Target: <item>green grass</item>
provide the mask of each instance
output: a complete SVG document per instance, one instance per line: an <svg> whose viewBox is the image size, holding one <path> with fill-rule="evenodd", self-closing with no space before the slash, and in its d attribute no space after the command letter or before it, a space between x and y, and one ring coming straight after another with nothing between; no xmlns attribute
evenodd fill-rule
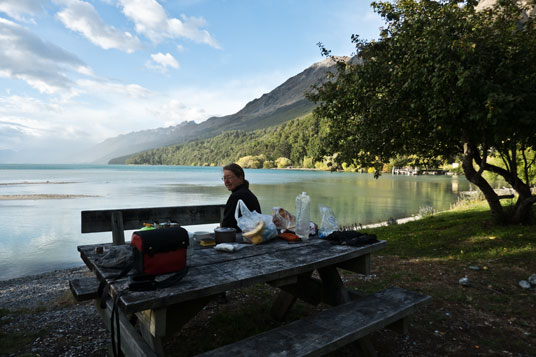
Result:
<svg viewBox="0 0 536 357"><path fill-rule="evenodd" d="M388 242L387 248L380 253L387 255L393 254L403 258L421 258L447 260L459 260L469 262L476 262L486 260L501 260L506 263L514 264L521 261L525 261L536 252L536 229L532 226L503 226L493 224L489 210L485 202L480 202L471 206L441 213L401 225L395 225L366 230L366 232L375 234Z"/></svg>

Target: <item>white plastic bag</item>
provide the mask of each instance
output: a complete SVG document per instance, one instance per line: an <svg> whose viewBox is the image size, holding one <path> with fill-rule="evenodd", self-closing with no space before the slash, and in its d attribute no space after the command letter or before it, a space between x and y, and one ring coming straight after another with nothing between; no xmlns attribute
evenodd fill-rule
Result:
<svg viewBox="0 0 536 357"><path fill-rule="evenodd" d="M294 231L296 226L296 217L282 207L273 207L273 216L272 220L275 224L276 228L282 232L286 230Z"/></svg>
<svg viewBox="0 0 536 357"><path fill-rule="evenodd" d="M321 217L321 224L319 229L318 234L320 238L324 238L333 232L338 230L338 222L333 211L329 206L319 205Z"/></svg>
<svg viewBox="0 0 536 357"><path fill-rule="evenodd" d="M239 200L235 210L235 217L238 226L242 231L244 240L250 243L258 244L276 237L278 233L275 225L272 221L272 215L263 215L255 211L250 211L242 200ZM257 230L257 228L261 226L260 222L263 222L262 227L259 231L254 234L250 235L247 233Z"/></svg>

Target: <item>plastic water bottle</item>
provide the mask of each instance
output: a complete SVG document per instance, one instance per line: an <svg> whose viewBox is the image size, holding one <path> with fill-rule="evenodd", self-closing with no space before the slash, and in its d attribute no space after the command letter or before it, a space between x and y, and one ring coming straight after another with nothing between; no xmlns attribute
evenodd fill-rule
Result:
<svg viewBox="0 0 536 357"><path fill-rule="evenodd" d="M194 233L190 232L188 232L189 240L189 244L187 250L187 259L189 259L193 253L194 251Z"/></svg>
<svg viewBox="0 0 536 357"><path fill-rule="evenodd" d="M310 197L305 193L307 192L302 192L302 194L296 197L296 228L295 232L297 236L303 240L307 240L309 238L310 230Z"/></svg>

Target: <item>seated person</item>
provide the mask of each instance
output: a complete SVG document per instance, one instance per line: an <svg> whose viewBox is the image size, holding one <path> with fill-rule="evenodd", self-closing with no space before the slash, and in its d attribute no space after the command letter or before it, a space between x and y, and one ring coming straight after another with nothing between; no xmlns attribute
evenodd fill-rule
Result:
<svg viewBox="0 0 536 357"><path fill-rule="evenodd" d="M236 162L223 167L223 176L222 178L227 189L232 192L227 201L224 211L224 215L221 227L230 227L235 228L238 232L242 232L238 226L234 215L239 198L243 201L250 211L254 210L261 214L261 209L257 198L249 189L249 182L245 178L244 170Z"/></svg>

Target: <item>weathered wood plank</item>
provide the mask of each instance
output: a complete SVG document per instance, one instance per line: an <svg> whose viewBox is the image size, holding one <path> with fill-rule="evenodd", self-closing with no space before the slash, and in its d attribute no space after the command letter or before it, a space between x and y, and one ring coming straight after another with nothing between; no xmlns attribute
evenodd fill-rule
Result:
<svg viewBox="0 0 536 357"><path fill-rule="evenodd" d="M77 301L85 301L94 299L98 297L97 290L98 292L99 280L95 277L88 277L86 278L81 278L77 279L69 280L69 286L71 291L73 295Z"/></svg>
<svg viewBox="0 0 536 357"><path fill-rule="evenodd" d="M162 222L172 221L184 225L208 224L221 222L223 211L225 205L222 204L218 205L181 206L171 207L136 208L105 210L89 210L81 212L81 233L105 232L112 231L112 213L121 211L123 224L125 230L131 230L141 228L145 222L151 223L155 221Z"/></svg>
<svg viewBox="0 0 536 357"><path fill-rule="evenodd" d="M199 356L252 356L269 355L273 357L278 356L320 356L338 349L349 343L360 340L372 332L390 325L413 312L419 306L427 302L432 298L417 293L398 288L390 288L378 293L325 310L315 315L279 327L269 331L205 353ZM362 340L366 346L367 340Z"/></svg>
<svg viewBox="0 0 536 357"><path fill-rule="evenodd" d="M112 236L113 244L116 245L120 245L125 244L124 231L123 219L122 212L120 211L116 211L111 213L112 232Z"/></svg>
<svg viewBox="0 0 536 357"><path fill-rule="evenodd" d="M298 245L279 245L275 243L270 250L268 244L245 248L235 253L226 253L218 252L219 261L206 265L189 265L189 273L179 284L162 290L143 292L129 292L121 296L120 303L127 313L164 307L186 301L214 295L230 290L258 283L262 283L297 275L339 263L383 248L387 242L383 241L363 247L356 247L341 245L333 245L319 239L310 239L305 243ZM82 256L86 256L85 261L93 262L95 255L95 246L78 246ZM99 278L115 276L116 271L102 269L91 263L90 269L94 270ZM124 278L112 284L112 293L114 294L126 288L128 279ZM215 249L195 251L195 255L201 262L206 255L212 255ZM259 255L251 254L259 247ZM248 249L253 249L248 254L241 252ZM236 259L241 254L246 254L242 259Z"/></svg>
<svg viewBox="0 0 536 357"><path fill-rule="evenodd" d="M147 310L136 313L136 317L147 327L148 331L152 336L161 337L166 336L166 326L167 308L160 308L162 309Z"/></svg>
<svg viewBox="0 0 536 357"><path fill-rule="evenodd" d="M364 255L349 261L343 262L338 264L337 267L357 273L366 275L370 275L370 255Z"/></svg>
<svg viewBox="0 0 536 357"><path fill-rule="evenodd" d="M121 342L121 348L125 356L140 357L157 357L149 345L143 340L134 327L129 321L122 311L118 309L121 332L120 334ZM112 303L110 299L107 300L105 309L100 309L100 299L95 299L95 306L105 323L107 330L110 331L111 327L111 319Z"/></svg>

